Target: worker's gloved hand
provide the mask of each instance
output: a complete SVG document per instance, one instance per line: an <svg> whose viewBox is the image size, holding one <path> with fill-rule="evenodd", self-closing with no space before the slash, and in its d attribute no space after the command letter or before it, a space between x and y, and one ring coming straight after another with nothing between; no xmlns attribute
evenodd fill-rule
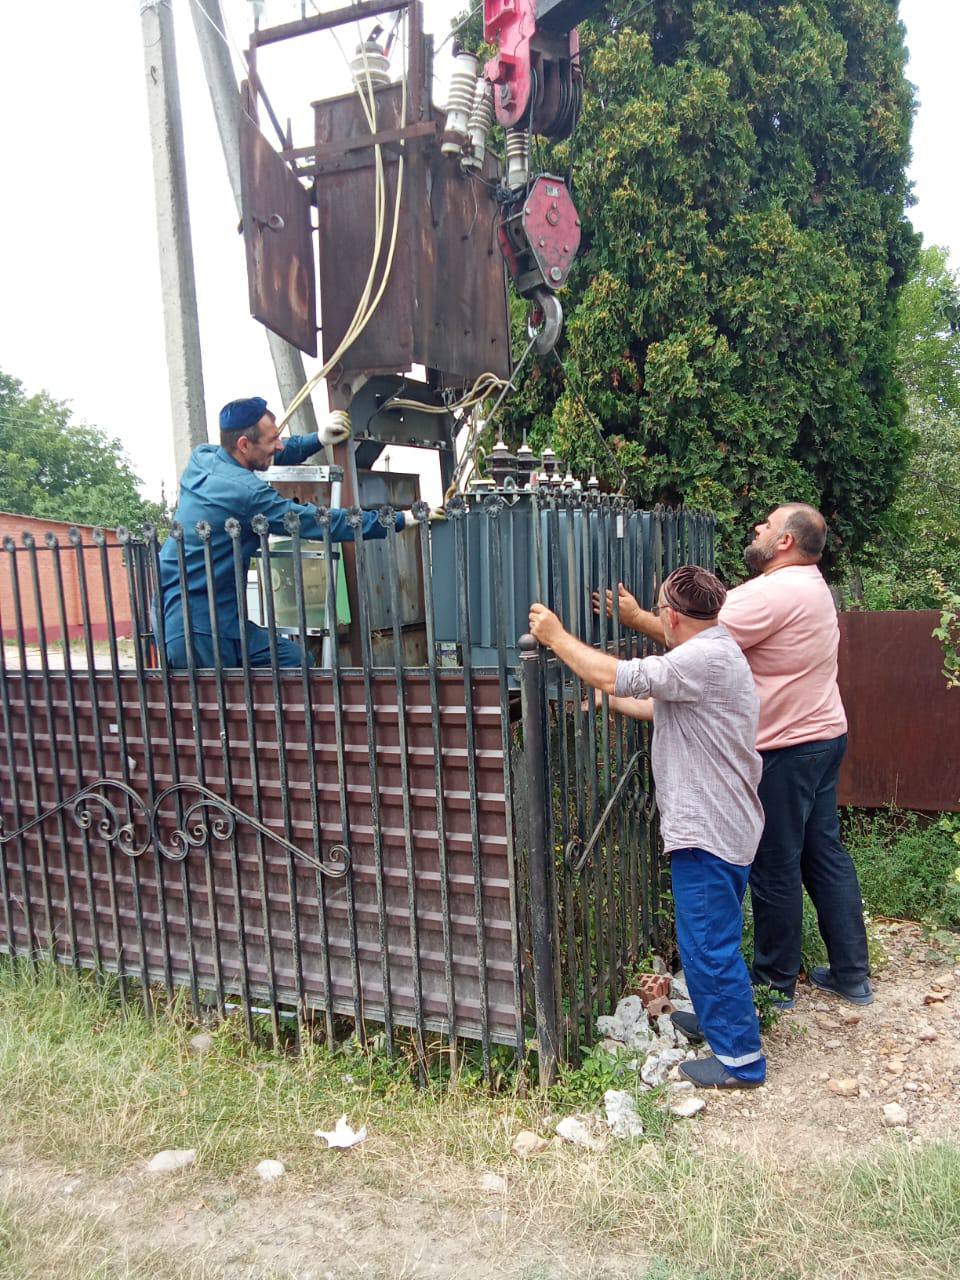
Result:
<svg viewBox="0 0 960 1280"><path fill-rule="evenodd" d="M320 444L326 446L340 445L350 438L352 430L348 413L342 410L338 410L331 413L320 427L318 433Z"/></svg>
<svg viewBox="0 0 960 1280"><path fill-rule="evenodd" d="M430 507L427 513L427 520L431 523L446 520L446 513L443 506ZM405 510L400 513L403 517L403 529L406 530L415 527L419 522L412 510ZM425 510L426 504L423 504L421 510Z"/></svg>

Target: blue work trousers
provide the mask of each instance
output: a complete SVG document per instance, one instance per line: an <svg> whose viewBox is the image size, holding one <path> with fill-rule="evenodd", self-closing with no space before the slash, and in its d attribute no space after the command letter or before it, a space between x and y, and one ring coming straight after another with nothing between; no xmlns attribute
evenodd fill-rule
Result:
<svg viewBox="0 0 960 1280"><path fill-rule="evenodd" d="M250 666L258 668L269 667L271 662L268 630L247 621L247 636ZM216 665L212 635L197 632L192 632L194 659L196 668L212 668ZM303 652L297 644L277 634L278 665L282 668L296 668L302 666ZM219 638L221 664L227 668L240 668L243 664L240 638ZM185 637L182 635L168 639L166 646L166 654L169 667L173 669L184 669L188 668ZM308 665L315 665L313 658L308 655Z"/></svg>
<svg viewBox="0 0 960 1280"><path fill-rule="evenodd" d="M814 905L834 978L843 986L854 986L869 977L868 952L861 896L855 867L841 840L837 804L837 780L848 738L844 736L761 752L764 768L759 793L765 816L765 825L749 880L755 925L752 979L759 985L768 985L792 997L801 965L803 888L807 891Z"/></svg>
<svg viewBox="0 0 960 1280"><path fill-rule="evenodd" d="M687 848L672 851L671 867L678 945L688 990L703 1034L713 1053L729 1073L744 1081L761 1082L765 1079L765 1063L750 979L740 948L742 933L742 905L750 868L734 865L700 848Z"/></svg>

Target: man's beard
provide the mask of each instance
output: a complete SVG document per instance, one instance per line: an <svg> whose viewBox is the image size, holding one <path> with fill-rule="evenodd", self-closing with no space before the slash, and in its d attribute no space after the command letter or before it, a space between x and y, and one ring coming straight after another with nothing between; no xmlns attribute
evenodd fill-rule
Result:
<svg viewBox="0 0 960 1280"><path fill-rule="evenodd" d="M772 548L755 541L744 548L744 556L748 569L754 573L760 573L772 560L775 554Z"/></svg>

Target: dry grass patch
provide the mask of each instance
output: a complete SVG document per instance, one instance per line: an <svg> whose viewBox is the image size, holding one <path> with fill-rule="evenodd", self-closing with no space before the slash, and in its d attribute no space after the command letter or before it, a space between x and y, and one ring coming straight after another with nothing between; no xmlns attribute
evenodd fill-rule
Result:
<svg viewBox="0 0 960 1280"><path fill-rule="evenodd" d="M854 1163L796 1165L772 1153L753 1160L699 1140L697 1126L658 1129L656 1099L642 1095L654 1140L612 1144L602 1153L556 1145L531 1163L510 1157L511 1138L524 1126L547 1133L586 1084L570 1076L553 1094L488 1093L473 1087L415 1087L406 1065L359 1053L331 1053L312 1046L296 1057L249 1045L229 1022L215 1030L213 1051L198 1058L187 1047L196 1028L174 1010L150 1026L136 1011L122 1018L112 993L84 978L43 966L36 977L0 964L0 1109L7 1134L31 1157L97 1176L139 1177L144 1160L163 1147L197 1147L198 1168L166 1184L161 1208L137 1191L140 1219L127 1225L143 1254L130 1264L112 1219L113 1244L104 1256L104 1225L64 1213L35 1263L28 1253L44 1211L25 1193L5 1208L6 1256L21 1260L0 1276L139 1277L156 1280L301 1274L254 1263L251 1271L238 1269L238 1257L260 1258L264 1220L316 1227L320 1241L335 1212L343 1235L367 1241L370 1277L398 1280L401 1251L408 1277L514 1277L518 1280L950 1280L960 1274L960 1152L954 1144L913 1145L894 1134L883 1148ZM210 1251L177 1272L179 1249L150 1253L149 1242L172 1205L201 1197L239 1252ZM342 1113L371 1131L364 1145L344 1155L327 1151L312 1134ZM282 1159L290 1174L277 1188L261 1189L249 1172L264 1157ZM357 1274L316 1248L318 1273L343 1280ZM504 1176L506 1193L486 1197L478 1190L481 1171ZM89 1258L88 1271L77 1270L76 1258Z"/></svg>

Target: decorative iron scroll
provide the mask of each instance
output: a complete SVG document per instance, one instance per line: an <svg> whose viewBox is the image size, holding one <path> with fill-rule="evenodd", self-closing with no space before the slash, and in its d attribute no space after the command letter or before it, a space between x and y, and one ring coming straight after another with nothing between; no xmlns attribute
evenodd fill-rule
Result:
<svg viewBox="0 0 960 1280"><path fill-rule="evenodd" d="M626 804L648 822L655 808L655 800L652 790L649 794L644 791L641 775L641 770L647 753L644 748L634 754L628 762L593 831L585 843L580 835L572 836L565 847L565 862L572 874L579 875L587 863L597 844L603 831L628 785L631 791Z"/></svg>
<svg viewBox="0 0 960 1280"><path fill-rule="evenodd" d="M223 843L231 839L240 821L329 878L344 878L351 865L350 851L345 844L333 844L329 850L330 860L322 861L305 852L251 816L196 782L179 782L162 790L151 807L131 786L115 779L101 778L37 816L15 831L7 833L0 815L0 846L10 842L62 811L69 811L78 828L88 831L93 830L106 844L115 846L129 858L140 858L153 844L169 861L184 861L191 849L200 847L212 840ZM173 795L194 795L194 799L185 806L180 825L169 830L161 816L161 808ZM141 842L137 842L137 822L131 814L134 809L147 835ZM91 810L91 803L104 811L99 820ZM129 817L124 822L118 806L126 806ZM108 799L110 791L120 792L122 798Z"/></svg>

